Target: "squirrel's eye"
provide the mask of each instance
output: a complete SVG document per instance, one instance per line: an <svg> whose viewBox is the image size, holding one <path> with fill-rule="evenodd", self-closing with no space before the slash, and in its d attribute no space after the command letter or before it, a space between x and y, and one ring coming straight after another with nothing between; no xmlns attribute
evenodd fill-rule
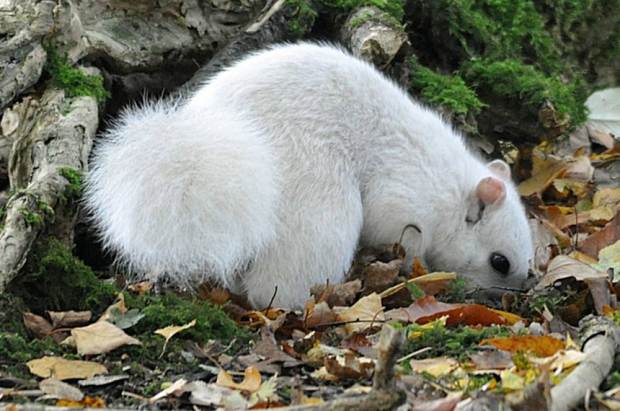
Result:
<svg viewBox="0 0 620 411"><path fill-rule="evenodd" d="M510 264L507 258L503 255L495 252L491 254L489 261L494 270L503 275L507 275L510 269Z"/></svg>

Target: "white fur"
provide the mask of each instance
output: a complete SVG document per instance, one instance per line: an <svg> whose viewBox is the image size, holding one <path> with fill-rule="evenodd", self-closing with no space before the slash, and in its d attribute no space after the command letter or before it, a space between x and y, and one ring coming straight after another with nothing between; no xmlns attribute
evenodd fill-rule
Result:
<svg viewBox="0 0 620 411"><path fill-rule="evenodd" d="M507 195L501 203L488 206L475 226L464 221L469 209L477 206L475 191L479 180L496 174L467 150L461 138L435 113L417 103L373 67L333 47L305 43L275 47L250 56L217 75L181 105L154 104L127 111L99 144L87 185L86 200L106 244L137 272L169 275L181 281L211 278L247 292L250 302L259 307L268 304L277 285L276 305L302 307L312 285L343 280L358 246L397 242L405 225L415 223L423 232L408 231L403 243L411 259L414 254L426 260L433 268L457 271L481 286L518 286L524 281L533 249L525 213L512 183L501 173L495 175L506 183ZM510 259L512 269L508 276L500 276L488 265L489 254L498 251Z"/></svg>

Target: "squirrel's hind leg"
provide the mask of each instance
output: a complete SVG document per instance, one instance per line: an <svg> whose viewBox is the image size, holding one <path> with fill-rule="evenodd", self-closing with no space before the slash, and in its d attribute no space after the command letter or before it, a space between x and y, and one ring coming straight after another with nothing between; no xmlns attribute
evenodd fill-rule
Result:
<svg viewBox="0 0 620 411"><path fill-rule="evenodd" d="M250 303L258 309L266 308L275 294L273 305L291 308L301 308L310 297L310 289L314 286L328 283L333 284L341 282L349 269L356 250L362 225L363 216L361 199L359 190L353 179L346 177L336 178L327 175L315 176L309 187L302 184L297 185L294 190L289 191L285 200L290 206L286 208L289 212L281 216L274 240L256 256L249 270L244 275L244 284Z"/></svg>

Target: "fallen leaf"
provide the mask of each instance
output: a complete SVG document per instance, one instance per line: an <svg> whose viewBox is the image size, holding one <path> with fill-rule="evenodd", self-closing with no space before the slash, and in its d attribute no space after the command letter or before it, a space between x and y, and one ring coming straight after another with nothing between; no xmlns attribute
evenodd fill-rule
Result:
<svg viewBox="0 0 620 411"><path fill-rule="evenodd" d="M607 272L612 269L615 277L611 280L614 282L620 281L620 240L613 244L604 248L599 251L598 262L593 266L600 271Z"/></svg>
<svg viewBox="0 0 620 411"><path fill-rule="evenodd" d="M85 396L82 400L78 401L66 400L59 400L55 403L57 407L66 407L84 409L88 409L105 408L106 404L104 400L100 397Z"/></svg>
<svg viewBox="0 0 620 411"><path fill-rule="evenodd" d="M362 332L372 327L380 326L385 320L380 295L373 293L360 299L352 306L347 308L335 307L334 310L341 321L345 322L344 326L348 333Z"/></svg>
<svg viewBox="0 0 620 411"><path fill-rule="evenodd" d="M163 336L165 339L164 345L162 349L162 354L164 353L167 345L169 341L172 337L178 333L188 329L194 327L196 323L195 319L191 321L191 322L181 326L170 326L159 329L154 331L154 333Z"/></svg>
<svg viewBox="0 0 620 411"><path fill-rule="evenodd" d="M339 284L332 284L316 286L311 289L311 293L319 303L325 301L330 307L339 306L349 306L355 299L362 287L362 282L359 280L352 280L354 281L349 281Z"/></svg>
<svg viewBox="0 0 620 411"><path fill-rule="evenodd" d="M105 376L102 375L78 381L78 385L83 386L102 386L129 379L129 375L123 374L119 375L115 375Z"/></svg>
<svg viewBox="0 0 620 411"><path fill-rule="evenodd" d="M91 321L92 317L92 313L89 311L66 311L62 312L46 311L47 314L52 322L53 327L56 328L65 327L70 328L80 326L87 324Z"/></svg>
<svg viewBox="0 0 620 411"><path fill-rule="evenodd" d="M512 370L505 370L500 373L500 377L503 389L508 390L514 391L519 390L523 390L526 384L524 378L517 374Z"/></svg>
<svg viewBox="0 0 620 411"><path fill-rule="evenodd" d="M539 154L533 153L532 157L533 165L532 177L520 183L518 187L519 194L523 197L527 197L536 194L540 194L557 178L564 174L568 167L567 163L551 156L545 157Z"/></svg>
<svg viewBox="0 0 620 411"><path fill-rule="evenodd" d="M564 347L564 342L553 337L549 336L513 336L511 337L486 339L481 341L479 345L491 345L499 349L512 352L531 352L542 357L548 357L563 349Z"/></svg>
<svg viewBox="0 0 620 411"><path fill-rule="evenodd" d="M57 399L61 399L73 401L81 401L84 397L84 395L79 389L57 379L53 378L48 378L39 382L39 389L52 398Z"/></svg>
<svg viewBox="0 0 620 411"><path fill-rule="evenodd" d="M543 276L535 288L539 290L552 285L557 281L568 278L574 278L579 281L586 281L599 279L603 279L607 280L607 274L599 271L589 265L582 262L574 258L564 255L558 255L550 263L548 267L547 274Z"/></svg>
<svg viewBox="0 0 620 411"><path fill-rule="evenodd" d="M337 315L330 307L326 301L322 301L318 303L314 303L314 301L311 301L306 305L304 319L305 328L312 329L334 323L337 319Z"/></svg>
<svg viewBox="0 0 620 411"><path fill-rule="evenodd" d="M131 309L124 312L116 311L112 311L108 320L111 323L123 330L129 329L138 323L145 315L137 309Z"/></svg>
<svg viewBox="0 0 620 411"><path fill-rule="evenodd" d="M132 284L128 285L128 290L136 294L140 295L144 295L148 293L152 290L153 286L153 284L149 281L142 281Z"/></svg>
<svg viewBox="0 0 620 411"><path fill-rule="evenodd" d="M28 312L24 312L22 316L25 327L30 331L38 338L42 338L50 335L53 329L52 325L44 318L35 314Z"/></svg>
<svg viewBox="0 0 620 411"><path fill-rule="evenodd" d="M261 376L259 371L253 367L247 367L244 372L244 380L240 383L236 383L230 374L221 368L217 377L216 384L220 386L237 390L246 391L252 393L258 390L261 384Z"/></svg>
<svg viewBox="0 0 620 411"><path fill-rule="evenodd" d="M252 393L250 397L248 405L254 409L259 408L264 408L260 405L262 404L268 405L270 409L271 408L280 401L280 400L276 392L277 386L277 378L278 377L274 376L260 385L259 389Z"/></svg>
<svg viewBox="0 0 620 411"><path fill-rule="evenodd" d="M368 265L363 272L364 277L364 290L366 293L375 292L379 292L391 286L395 283L403 263L399 258L386 263L379 261L374 262Z"/></svg>
<svg viewBox="0 0 620 411"><path fill-rule="evenodd" d="M389 288L380 293L380 297L384 299L397 293L406 288L407 288L408 284L416 284L428 295L432 295L434 290L445 287L445 285L457 278L456 273L450 272L432 272L434 273L427 274L414 278L413 278Z"/></svg>
<svg viewBox="0 0 620 411"><path fill-rule="evenodd" d="M425 372L435 377L440 377L449 374L460 366L459 362L454 359L447 357L438 357L436 358L418 360L410 360L411 370L419 373Z"/></svg>
<svg viewBox="0 0 620 411"><path fill-rule="evenodd" d="M476 304L449 304L437 301L433 296L428 296L414 302L408 307L388 311L385 315L387 320L395 320L412 323L424 324L447 315L447 325L463 324L466 325L483 325L485 326L497 324L502 325L511 325L523 319L513 314L491 309L482 305Z"/></svg>
<svg viewBox="0 0 620 411"><path fill-rule="evenodd" d="M47 356L39 359L32 360L26 363L31 373L40 377L45 378L53 377L59 380L78 379L91 378L96 375L101 374L107 374L107 368L100 364L89 361L69 360L59 357L51 357Z"/></svg>
<svg viewBox="0 0 620 411"><path fill-rule="evenodd" d="M98 322L108 321L113 315L123 314L127 312L127 308L126 307L123 293L118 293L116 300L113 304L106 308L104 312L97 321Z"/></svg>
<svg viewBox="0 0 620 411"><path fill-rule="evenodd" d="M357 357L352 351L348 351L343 354L345 355L333 356L329 356L325 358L324 363L326 371L340 380L347 379L363 379L368 378L371 376L374 369L374 361L368 358L362 357Z"/></svg>
<svg viewBox="0 0 620 411"><path fill-rule="evenodd" d="M272 331L267 327L263 327L261 330L261 340L256 345L254 349L254 353L266 358L272 362L282 362L284 367L292 367L301 364L301 362L286 353L281 349L276 340Z"/></svg>
<svg viewBox="0 0 620 411"><path fill-rule="evenodd" d="M97 322L85 327L75 328L71 330L71 334L75 341L78 353L81 355L94 355L108 352L125 345L141 345L140 341L128 335L119 328L112 324L106 321Z"/></svg>
<svg viewBox="0 0 620 411"><path fill-rule="evenodd" d="M620 213L618 213L610 222L606 224L604 228L597 232L591 235L585 240L579 243L578 249L588 255L596 259L600 250L620 240Z"/></svg>
<svg viewBox="0 0 620 411"><path fill-rule="evenodd" d="M186 384L183 388L183 392L190 392L191 394L189 399L192 404L203 406L221 407L224 403L224 399L235 396L239 396L241 400L245 401L239 392L231 389L219 386L215 384L208 384L203 381L198 380Z"/></svg>

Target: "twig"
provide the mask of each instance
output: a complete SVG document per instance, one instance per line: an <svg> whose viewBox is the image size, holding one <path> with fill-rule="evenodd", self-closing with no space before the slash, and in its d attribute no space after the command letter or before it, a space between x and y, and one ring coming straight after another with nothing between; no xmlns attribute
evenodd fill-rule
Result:
<svg viewBox="0 0 620 411"><path fill-rule="evenodd" d="M613 365L615 354L620 351L620 328L609 319L605 317L596 317L590 316L583 319L580 324L581 334L585 336L582 351L586 354L586 359L579 364L563 381L551 390L551 396L552 402L551 411L565 411L575 408L584 398L590 390L596 390L610 371Z"/></svg>

